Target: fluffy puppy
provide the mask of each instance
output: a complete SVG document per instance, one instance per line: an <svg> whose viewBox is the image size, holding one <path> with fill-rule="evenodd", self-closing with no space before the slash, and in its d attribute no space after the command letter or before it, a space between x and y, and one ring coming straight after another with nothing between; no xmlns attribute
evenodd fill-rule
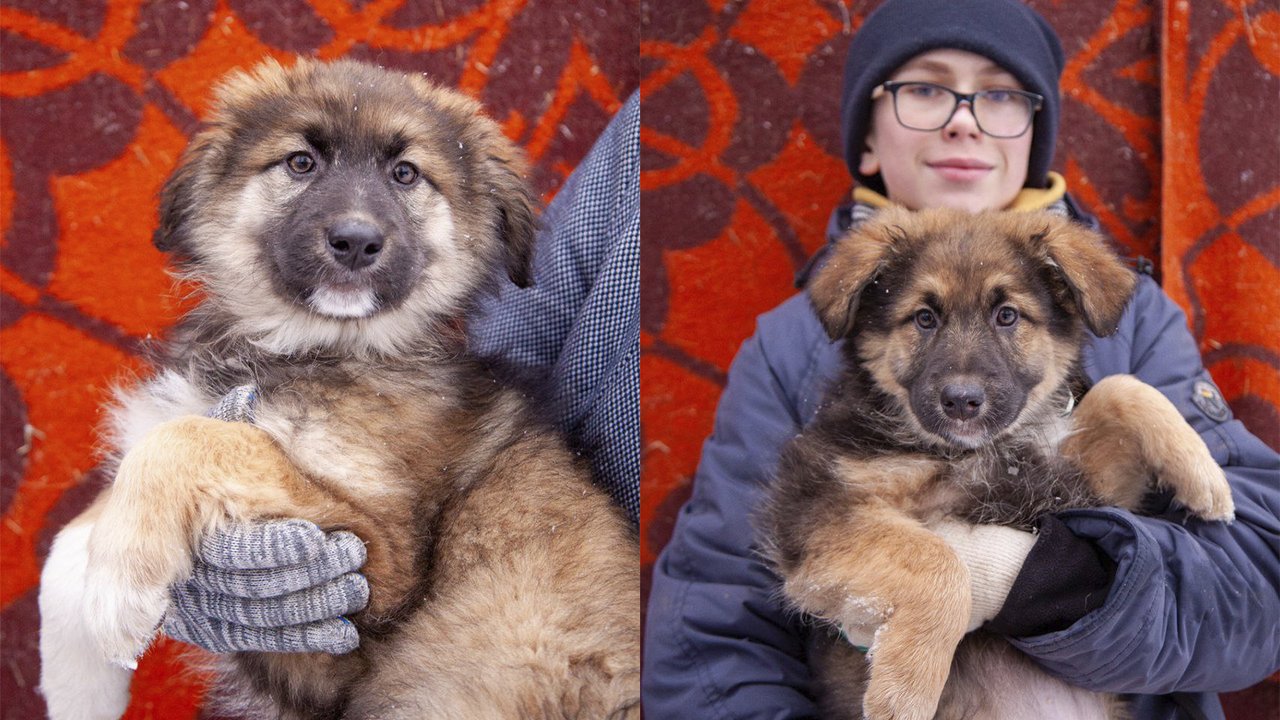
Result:
<svg viewBox="0 0 1280 720"><path fill-rule="evenodd" d="M1028 527L1040 515L1057 509L1107 504L1136 509L1153 477L1195 516L1226 521L1234 514L1229 487L1201 439L1160 392L1129 376L1110 376L1087 390L1079 359L1086 328L1100 336L1114 332L1136 281L1099 236L1066 219L1046 214L990 213L975 215L939 210L921 212L887 211L842 241L810 287L812 301L831 338L843 341L844 367L813 422L784 451L761 523L769 557L783 581L782 592L795 608L838 630L865 622L868 612L883 619L867 661L842 640L820 654L819 684L829 716L886 719L1057 717L1068 707L1075 717L1120 717L1116 699L1084 692L1047 677L999 639L975 634L961 644L970 612L969 571L947 544L925 526L944 519Z"/></svg>
<svg viewBox="0 0 1280 720"><path fill-rule="evenodd" d="M189 577L201 538L224 523L296 516L354 532L368 545L369 605L351 618L361 632L360 649L345 655L239 653L225 661L219 691L233 712L280 718L593 718L638 716L639 595L636 542L629 525L527 399L467 352L462 323L479 295L507 280L527 285L535 221L523 154L470 99L422 79L352 62L299 62L288 69L271 61L222 81L211 117L193 139L162 194L158 247L172 252L178 273L198 289L199 302L156 353L154 376L118 392L106 432L115 479L94 504L57 536L40 586L42 685L52 718L115 718L127 706L130 669L151 641L168 606L168 586ZM255 385L258 397L253 425L201 417L230 390Z"/></svg>

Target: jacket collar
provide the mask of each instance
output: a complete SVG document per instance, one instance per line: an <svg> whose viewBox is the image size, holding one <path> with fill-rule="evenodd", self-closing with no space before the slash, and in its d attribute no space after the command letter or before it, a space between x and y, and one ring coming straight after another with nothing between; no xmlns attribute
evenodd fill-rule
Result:
<svg viewBox="0 0 1280 720"><path fill-rule="evenodd" d="M1053 204L1064 198L1066 191L1066 182L1063 176L1055 172L1048 172L1049 185L1045 188L1023 188L1006 209L1012 211L1028 211L1052 209ZM852 196L855 205L864 205L876 209L894 206L894 202L881 194L867 187L859 186L854 188Z"/></svg>

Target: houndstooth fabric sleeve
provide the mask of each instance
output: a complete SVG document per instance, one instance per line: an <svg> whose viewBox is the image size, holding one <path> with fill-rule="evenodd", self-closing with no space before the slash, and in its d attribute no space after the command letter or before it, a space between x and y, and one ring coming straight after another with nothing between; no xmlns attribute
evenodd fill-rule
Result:
<svg viewBox="0 0 1280 720"><path fill-rule="evenodd" d="M506 283L470 328L473 347L482 354L501 356L518 367L551 373L558 424L590 454L596 480L609 492L636 525L639 513L639 204L639 93L631 95L544 212L533 269L534 286L522 290Z"/></svg>

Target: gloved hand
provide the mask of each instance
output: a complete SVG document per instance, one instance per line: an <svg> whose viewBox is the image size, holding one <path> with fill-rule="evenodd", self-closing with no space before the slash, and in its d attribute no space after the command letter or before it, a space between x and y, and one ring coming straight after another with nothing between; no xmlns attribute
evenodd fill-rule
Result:
<svg viewBox="0 0 1280 720"><path fill-rule="evenodd" d="M310 521L293 519L230 526L203 539L190 581L171 587L171 605L162 626L165 634L215 652L242 651L347 653L358 647L359 637L354 626L342 616L362 609L369 600L368 582L357 571L366 560L365 546L354 534L340 530L326 534Z"/></svg>
<svg viewBox="0 0 1280 720"><path fill-rule="evenodd" d="M969 570L972 604L966 632L976 629L995 616L1000 610L1036 539L1035 534L1012 528L993 525L973 525L953 520L943 520L927 527L948 544ZM875 632L886 619L886 610L868 602L863 604L866 611L861 622L841 628L846 638L854 645L865 648L873 648Z"/></svg>

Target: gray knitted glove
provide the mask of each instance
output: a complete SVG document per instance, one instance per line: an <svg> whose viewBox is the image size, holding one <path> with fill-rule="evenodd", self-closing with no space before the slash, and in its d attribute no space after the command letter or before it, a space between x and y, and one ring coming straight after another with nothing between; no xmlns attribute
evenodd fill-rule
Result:
<svg viewBox="0 0 1280 720"><path fill-rule="evenodd" d="M347 653L359 646L359 638L354 626L342 616L362 609L369 600L367 580L356 572L366 560L364 544L353 534L341 530L326 534L309 521L295 519L235 525L204 538L191 580L171 588L171 606L163 624L165 634L215 652L242 651Z"/></svg>
<svg viewBox="0 0 1280 720"><path fill-rule="evenodd" d="M357 629L342 616L361 610L368 603L369 591L366 579L356 572L366 561L365 546L355 535L341 530L326 534L310 521L293 519L231 526L203 539L190 581L170 587L171 602L162 627L167 635L214 652L242 651L347 653L359 646ZM207 414L228 422L253 422L257 400L257 387L247 385L231 389Z"/></svg>

